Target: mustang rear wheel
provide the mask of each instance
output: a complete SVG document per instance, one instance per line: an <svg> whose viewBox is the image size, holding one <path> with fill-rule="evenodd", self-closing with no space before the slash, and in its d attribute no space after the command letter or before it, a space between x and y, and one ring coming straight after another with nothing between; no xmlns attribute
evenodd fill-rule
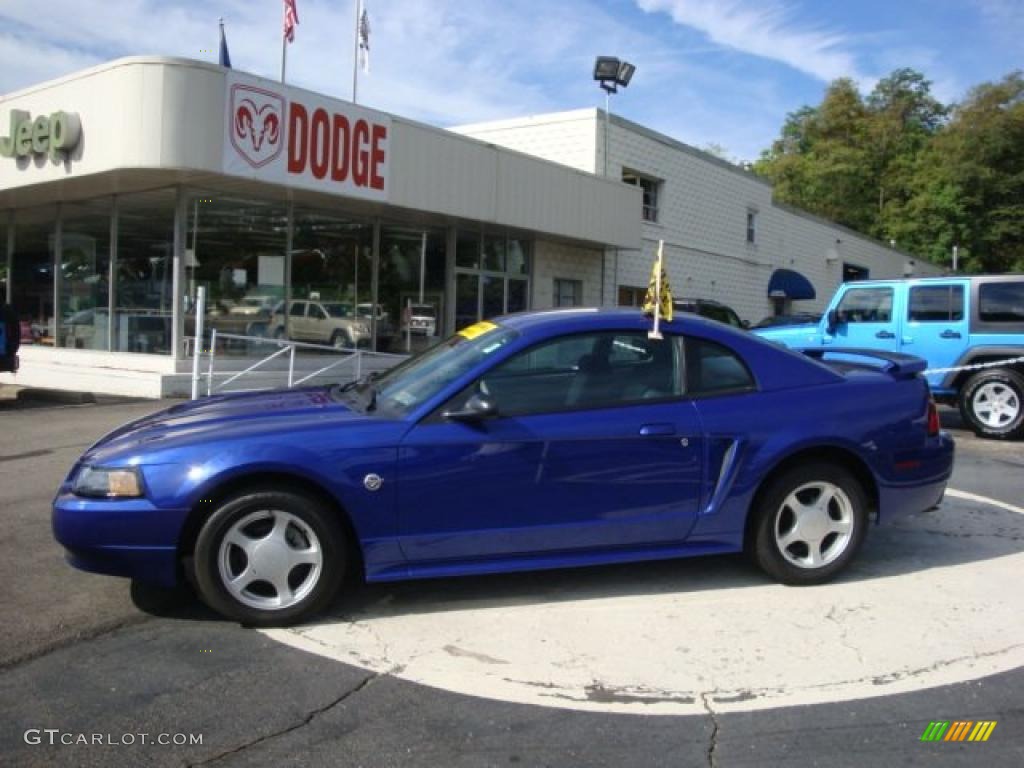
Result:
<svg viewBox="0 0 1024 768"><path fill-rule="evenodd" d="M959 405L962 417L978 436L997 438L1013 438L1024 435L1024 377L1012 370L995 368L978 372L967 381L960 394Z"/></svg>
<svg viewBox="0 0 1024 768"><path fill-rule="evenodd" d="M194 562L196 584L204 601L220 613L252 626L278 626L299 622L325 608L339 588L345 571L346 545L343 530L331 512L315 499L300 493L274 491L256 491L233 497L221 505L204 524L197 539Z"/></svg>
<svg viewBox="0 0 1024 768"><path fill-rule="evenodd" d="M868 516L865 492L856 478L840 466L826 463L814 463L789 470L774 480L762 495L756 514L752 554L757 564L767 573L783 583L797 585L822 583L831 579L844 568L857 552L865 536Z"/></svg>

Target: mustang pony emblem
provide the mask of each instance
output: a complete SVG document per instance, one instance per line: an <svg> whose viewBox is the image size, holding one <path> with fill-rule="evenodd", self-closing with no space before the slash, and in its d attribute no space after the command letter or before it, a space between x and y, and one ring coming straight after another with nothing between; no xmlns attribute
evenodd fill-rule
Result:
<svg viewBox="0 0 1024 768"><path fill-rule="evenodd" d="M235 85L231 88L230 134L231 142L236 151L255 169L272 162L282 151L282 126L284 111L284 98L279 94L251 86Z"/></svg>

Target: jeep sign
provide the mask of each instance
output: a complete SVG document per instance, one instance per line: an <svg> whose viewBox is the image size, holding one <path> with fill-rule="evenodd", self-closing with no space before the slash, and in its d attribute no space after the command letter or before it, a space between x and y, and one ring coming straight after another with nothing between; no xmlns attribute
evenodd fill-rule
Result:
<svg viewBox="0 0 1024 768"><path fill-rule="evenodd" d="M28 112L11 109L9 135L5 137L0 137L0 157L24 157L47 154L55 162L60 161L62 153L67 153L74 149L79 142L81 134L80 120L77 114L60 111L53 113L48 116L40 115L33 120Z"/></svg>

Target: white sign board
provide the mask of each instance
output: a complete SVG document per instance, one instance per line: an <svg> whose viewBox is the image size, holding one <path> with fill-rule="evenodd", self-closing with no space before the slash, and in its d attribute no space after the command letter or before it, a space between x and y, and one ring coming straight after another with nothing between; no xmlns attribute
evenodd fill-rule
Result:
<svg viewBox="0 0 1024 768"><path fill-rule="evenodd" d="M346 196L382 201L387 197L391 121L389 116L345 102L323 98L309 93L232 72L227 75L223 167L225 174Z"/></svg>

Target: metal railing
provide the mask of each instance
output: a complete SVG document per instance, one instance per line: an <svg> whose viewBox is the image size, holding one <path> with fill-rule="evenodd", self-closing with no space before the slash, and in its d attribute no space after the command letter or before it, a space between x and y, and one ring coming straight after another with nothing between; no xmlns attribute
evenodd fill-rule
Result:
<svg viewBox="0 0 1024 768"><path fill-rule="evenodd" d="M408 356L367 351L359 349L337 349L327 346L297 342L290 340L222 333L213 328L210 335L210 345L208 350L203 350L201 345L193 343L192 399L198 399L201 379L205 378L205 396L224 391L228 386L262 369L273 360L287 356L288 365L284 384L288 388L296 387L332 371L337 372L339 381L344 380L346 371L349 380L360 378L370 363L374 369L388 368ZM218 342L224 340L244 342L248 345L271 345L278 348L239 371L224 372L224 380L215 381L218 375L215 369ZM339 354L341 358L312 371L296 369L296 352L301 349L314 350L318 353ZM270 385L251 387L239 391L254 391L280 388ZM207 357L205 374L201 372L201 358L205 353Z"/></svg>

